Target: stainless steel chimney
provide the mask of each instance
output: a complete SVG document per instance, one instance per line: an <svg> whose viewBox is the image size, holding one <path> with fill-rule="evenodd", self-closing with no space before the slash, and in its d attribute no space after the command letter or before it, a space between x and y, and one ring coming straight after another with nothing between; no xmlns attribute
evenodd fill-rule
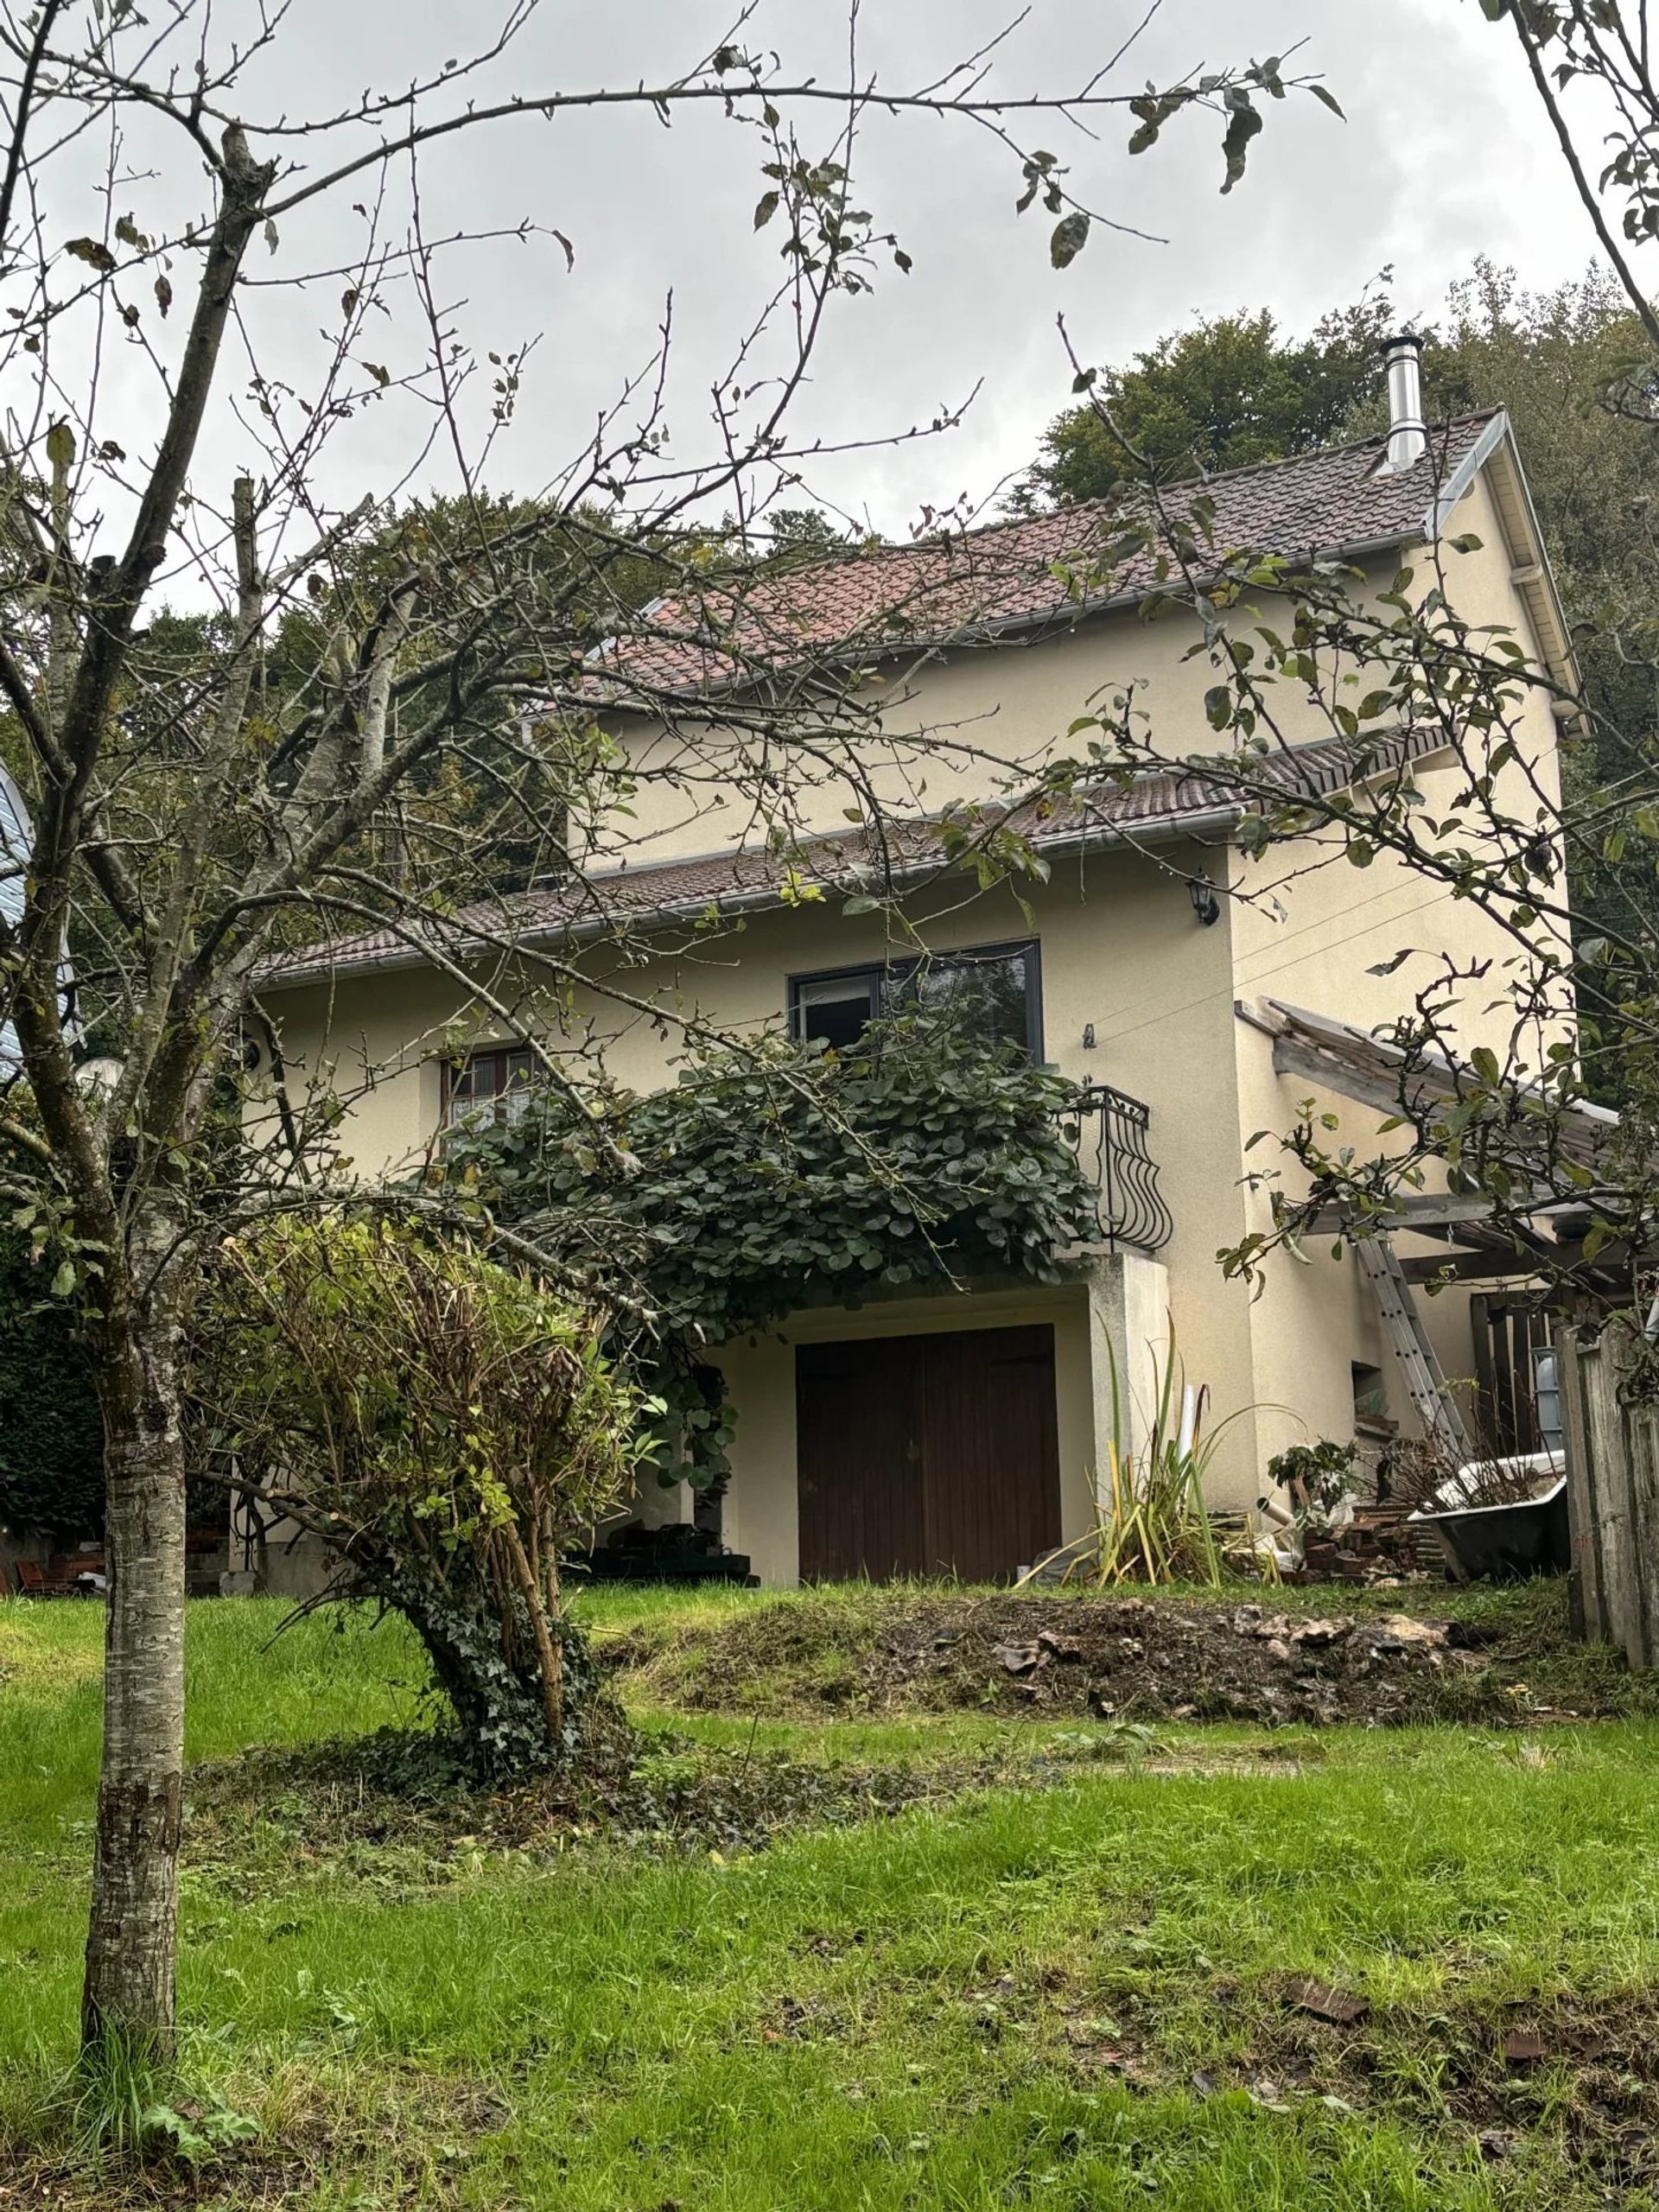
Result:
<svg viewBox="0 0 1659 2212"><path fill-rule="evenodd" d="M1384 340L1382 350L1387 375L1390 423L1387 454L1379 473L1399 473L1408 469L1426 453L1427 440L1422 410L1421 340L1414 333L1403 332Z"/></svg>

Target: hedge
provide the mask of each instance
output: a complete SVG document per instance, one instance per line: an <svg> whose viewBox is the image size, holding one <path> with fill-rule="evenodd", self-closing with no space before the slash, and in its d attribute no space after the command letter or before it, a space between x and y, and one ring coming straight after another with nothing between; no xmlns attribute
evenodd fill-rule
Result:
<svg viewBox="0 0 1659 2212"><path fill-rule="evenodd" d="M42 1535L62 1543L98 1536L103 1529L102 1423L86 1359L73 1334L71 1313L62 1303L50 1299L41 1269L29 1264L28 1239L0 1228L0 1528L16 1536Z"/></svg>

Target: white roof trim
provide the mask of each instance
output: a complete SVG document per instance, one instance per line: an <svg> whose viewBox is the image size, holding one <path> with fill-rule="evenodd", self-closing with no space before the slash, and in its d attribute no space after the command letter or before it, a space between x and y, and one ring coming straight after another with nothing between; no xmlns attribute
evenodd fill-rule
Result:
<svg viewBox="0 0 1659 2212"><path fill-rule="evenodd" d="M1452 474L1442 483L1437 496L1425 513L1421 527L1425 538L1432 543L1440 537L1457 505L1460 502L1494 451L1511 432L1507 411L1500 410L1490 421Z"/></svg>

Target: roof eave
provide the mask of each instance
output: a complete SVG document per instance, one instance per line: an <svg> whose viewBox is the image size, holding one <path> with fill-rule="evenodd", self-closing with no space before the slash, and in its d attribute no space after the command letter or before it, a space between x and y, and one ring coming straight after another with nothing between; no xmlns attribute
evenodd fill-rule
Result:
<svg viewBox="0 0 1659 2212"><path fill-rule="evenodd" d="M473 961L542 949L553 944L578 945L601 938L621 923L648 928L698 918L712 906L721 915L738 916L784 904L777 884L738 892L674 902L621 915L583 918L530 928L511 938L446 949L455 960ZM1134 846L1213 834L1236 827L1249 809L1232 804L1121 826L1097 823L1029 841L1036 851L1059 858L1104 847ZM353 960L321 961L261 980L256 989L262 999L286 991L383 973L416 969L431 964L429 953L412 944L385 954ZM938 871L941 860L938 855L892 868L889 879L899 884L912 883ZM848 881L823 886L828 894L857 895L858 883Z"/></svg>
<svg viewBox="0 0 1659 2212"><path fill-rule="evenodd" d="M1044 632L1058 634L1099 617L1139 609L1157 590L1142 587L1082 601L1058 603L1048 607L954 630L887 641L870 639L862 650L828 651L818 656L821 664L842 668L898 659L912 660L959 649L973 649ZM1287 556L1294 561L1328 561L1358 565L1370 559L1424 542L1430 534L1427 520L1385 534L1345 542L1329 548L1309 545ZM677 692L662 687L659 701L716 701L765 679L764 672L747 670ZM615 699L604 702L595 710L649 720L664 710L658 701Z"/></svg>
<svg viewBox="0 0 1659 2212"><path fill-rule="evenodd" d="M631 913L580 917L528 928L509 939L480 941L444 949L457 961L474 961L558 944L575 946L595 941L622 922L647 929L699 918L713 907L719 915L734 917L783 905L779 885L768 883L724 894L704 895L640 908ZM1127 823L1089 822L1049 833L1035 832L1028 842L1045 857L1062 858L1103 849L1160 843L1228 834L1259 806L1256 798L1186 808ZM321 960L264 980L257 986L261 996L370 975L414 969L430 964L429 953L412 944L387 953L354 959ZM940 856L936 854L891 868L888 880L899 885L913 883L939 870ZM1419 766L1450 747L1436 732L1434 742L1406 751L1394 766ZM857 895L860 880L847 877L823 887L829 894ZM1393 771L1381 765L1369 775L1351 776L1330 786L1334 791ZM1294 805L1299 794L1290 789L1277 796ZM1300 795L1313 802L1321 794L1307 792Z"/></svg>
<svg viewBox="0 0 1659 2212"><path fill-rule="evenodd" d="M615 927L618 920L647 928L698 918L712 906L721 915L734 917L783 905L778 885L770 883L739 892L665 903L622 916L592 916L530 928L509 940L453 948L453 957L467 961L537 950L553 944L578 945L594 941ZM1039 832L1028 841L1045 857L1065 858L1096 850L1175 842L1229 833L1255 809L1251 802L1230 801L1126 823L1088 823L1046 836ZM318 962L266 980L258 986L261 996L373 974L414 969L430 964L428 954L413 944L387 954L357 960ZM896 884L913 883L938 871L941 861L937 855L892 868L889 878ZM827 893L855 895L860 887L855 880L824 885ZM1442 744L1408 756L1412 766L1432 758ZM1284 803L1294 804L1298 793L1287 790Z"/></svg>

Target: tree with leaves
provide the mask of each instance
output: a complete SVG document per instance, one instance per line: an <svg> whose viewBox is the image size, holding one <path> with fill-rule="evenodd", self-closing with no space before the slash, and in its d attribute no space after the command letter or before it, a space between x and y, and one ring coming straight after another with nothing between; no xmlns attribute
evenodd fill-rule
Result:
<svg viewBox="0 0 1659 2212"><path fill-rule="evenodd" d="M1438 420L1502 405L1510 416L1574 640L1588 714L1585 741L1567 747L1562 763L1572 804L1586 810L1625 789L1659 742L1659 645L1651 587L1659 508L1659 442L1631 433L1643 406L1643 328L1614 274L1600 264L1546 293L1524 290L1513 273L1479 258L1421 329L1426 408ZM1022 505L1130 494L1146 472L1173 479L1293 455L1343 438L1377 433L1386 423L1378 341L1398 321L1384 294L1325 315L1306 339L1284 337L1266 313L1225 317L1166 336L1123 371L1101 371L1084 399L1057 416L1019 496ZM1634 808L1613 852L1584 841L1572 853L1573 902L1586 933L1637 915L1643 931L1659 931L1659 855ZM1614 1100L1629 1093L1619 1066L1611 1060L1596 1069L1597 1093Z"/></svg>
<svg viewBox="0 0 1659 2212"><path fill-rule="evenodd" d="M1098 391L1117 429L1088 401L1064 409L1046 430L1039 456L1015 495L1019 509L1109 498L1139 480L1129 448L1172 481L1301 454L1342 436L1356 405L1376 378L1378 346L1392 322L1387 296L1370 294L1346 308L1330 312L1306 339L1287 339L1267 310L1222 315L1165 335L1121 369L1080 370L1079 380Z"/></svg>
<svg viewBox="0 0 1659 2212"><path fill-rule="evenodd" d="M1132 92L1087 54L1073 84L1003 96L984 54L917 87L868 77L849 10L847 78L835 83L731 39L620 87L534 82L525 48L536 0L512 6L498 34L424 79L372 86L306 114L263 112L257 63L294 35L279 10L242 41L205 0L182 0L161 17L86 0L0 8L0 350L12 396L0 458L0 687L34 823L22 918L0 926L0 1016L16 1030L31 1111L0 1108L0 1184L77 1308L103 1414L110 1585L105 1714L81 2023L86 2045L165 2063L172 2050L183 1732L185 1344L208 1251L266 1216L337 1203L327 1180L338 1106L283 1093L238 1154L203 1142L219 1098L259 1045L262 967L290 935L335 925L417 938L488 877L474 814L410 836L407 817L448 778L499 794L491 834L563 849L568 822L606 811L617 764L600 707L667 712L664 692L605 645L640 629L630 580L645 557L667 569L694 639L741 611L751 566L710 546L702 517L729 509L743 539L770 504L792 504L815 437L791 427L826 319L907 253L861 205L853 181L865 117L944 119L995 136L1052 219L1051 258L1068 263L1103 217L1054 156L1029 143L1043 118L1135 127L1142 143L1192 118L1220 118L1230 188L1268 102L1298 90L1274 58ZM669 447L666 354L618 372L616 401L563 473L503 502L485 497L531 372L525 350L472 349L451 307L471 240L434 226L423 188L432 148L485 129L518 134L626 111L725 117L762 178L756 222L779 246L779 279L735 331L701 446ZM720 702L720 779L787 840L791 781L876 733L855 674L830 668L823 679ZM358 550L435 451L447 453L453 502L431 538ZM76 999L117 1046L89 1076L63 988L65 944L73 944ZM304 391L283 339L330 304ZM686 745L708 742L712 708L674 704ZM569 257L566 234L528 219L516 235ZM86 232L88 148L110 149ZM156 617L171 606L188 619L160 654ZM292 243L318 214L329 225L320 256ZM544 1042L524 1039L552 1084L567 1080ZM388 328L404 329L410 366L392 372Z"/></svg>
<svg viewBox="0 0 1659 2212"><path fill-rule="evenodd" d="M1531 302L1485 271L1461 298L1429 361L1443 399L1513 399L1577 602L1578 677L1536 664L1528 639L1461 613L1452 568L1465 548L1454 532L1424 546L1368 602L1351 565L1210 541L1201 500L1173 499L1107 390L1090 379L1088 406L1135 488L1126 505L1125 539L1160 545L1170 577L1160 596L1198 613L1212 676L1205 706L1231 784L1254 803L1240 838L1259 868L1233 886L1236 897L1273 901L1287 871L1391 861L1413 877L1484 910L1501 950L1469 960L1417 941L1377 969L1395 978L1399 1013L1378 1034L1393 1055L1395 1111L1362 1129L1309 1103L1253 1176L1272 1198L1271 1221L1222 1256L1229 1270L1254 1275L1268 1255L1338 1217L1357 1238L1400 1223L1402 1198L1443 1173L1480 1215L1500 1268L1565 1297L1581 1290L1647 1315L1659 1236L1659 950L1653 853L1659 845L1659 736L1651 706L1655 604L1647 545L1659 417L1659 319L1639 271L1659 228L1659 77L1630 9L1481 0L1496 31L1519 42L1542 113L1611 263L1611 275ZM1125 708L1092 715L1096 772L1125 777L1185 766L1188 733ZM1305 736L1310 705L1352 752L1355 779L1340 792L1284 796L1278 758ZM1614 119L1611 155L1592 166L1564 94L1575 83L1599 89ZM1559 794L1529 733L1542 709L1567 732L1567 771ZM1402 730L1431 740L1442 779L1387 767L1389 739ZM1472 1009L1500 1032L1466 1053L1459 1036ZM1591 886L1596 909L1589 928L1574 915L1573 884ZM1611 1091L1624 1110L1617 1126L1594 1103Z"/></svg>

